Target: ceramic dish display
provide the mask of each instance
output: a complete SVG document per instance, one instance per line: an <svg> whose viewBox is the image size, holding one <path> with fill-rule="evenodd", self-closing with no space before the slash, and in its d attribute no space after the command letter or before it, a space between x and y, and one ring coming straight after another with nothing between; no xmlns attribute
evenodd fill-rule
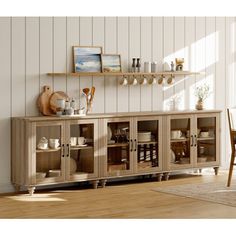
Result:
<svg viewBox="0 0 236 236"><path fill-rule="evenodd" d="M151 140L151 132L138 132L138 142L150 142Z"/></svg>

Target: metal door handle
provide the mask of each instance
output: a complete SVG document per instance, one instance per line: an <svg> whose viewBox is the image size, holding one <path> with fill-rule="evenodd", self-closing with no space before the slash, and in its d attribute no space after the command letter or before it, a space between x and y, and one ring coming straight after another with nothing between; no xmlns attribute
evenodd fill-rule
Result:
<svg viewBox="0 0 236 236"><path fill-rule="evenodd" d="M195 143L194 145L196 148L197 144L197 135L194 135L195 139Z"/></svg>
<svg viewBox="0 0 236 236"><path fill-rule="evenodd" d="M62 144L61 151L62 149L62 157L66 156L64 155L65 153L64 146L66 145Z"/></svg>
<svg viewBox="0 0 236 236"><path fill-rule="evenodd" d="M67 145L67 157L69 157L70 149L70 145L68 143Z"/></svg>
<svg viewBox="0 0 236 236"><path fill-rule="evenodd" d="M133 140L131 138L130 143L130 152L134 151L133 150Z"/></svg>
<svg viewBox="0 0 236 236"><path fill-rule="evenodd" d="M190 146L193 146L194 144L194 138L192 134L191 137L191 142Z"/></svg>
<svg viewBox="0 0 236 236"><path fill-rule="evenodd" d="M135 152L137 149L137 141L138 140L134 139L134 148L133 148Z"/></svg>

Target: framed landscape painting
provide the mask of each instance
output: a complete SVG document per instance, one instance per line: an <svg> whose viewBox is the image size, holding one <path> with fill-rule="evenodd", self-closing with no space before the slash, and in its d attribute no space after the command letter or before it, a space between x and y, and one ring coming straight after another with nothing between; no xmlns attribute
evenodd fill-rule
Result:
<svg viewBox="0 0 236 236"><path fill-rule="evenodd" d="M102 47L84 46L73 46L74 64L74 68L75 72L100 72L102 71L101 58L102 51Z"/></svg>
<svg viewBox="0 0 236 236"><path fill-rule="evenodd" d="M102 57L102 72L122 72L121 63L121 59L120 55L114 54L102 54L101 59Z"/></svg>

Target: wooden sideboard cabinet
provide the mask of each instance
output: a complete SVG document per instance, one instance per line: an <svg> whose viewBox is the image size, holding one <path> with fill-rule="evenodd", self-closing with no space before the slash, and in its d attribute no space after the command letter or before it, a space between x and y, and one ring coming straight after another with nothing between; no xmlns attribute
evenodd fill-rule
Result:
<svg viewBox="0 0 236 236"><path fill-rule="evenodd" d="M82 117L73 116L57 117L18 117L12 118L12 181L17 192L25 186L31 195L38 186L86 181L91 181L96 189L99 181L104 188L107 179L131 176L148 175L157 175L157 179L161 181L163 173L167 181L169 173L191 169L200 169L213 166L216 174L220 165L220 111L214 110L204 111L153 112L98 114L93 114ZM44 140L48 141L48 146L39 145ZM59 146L55 148L53 141L59 140Z"/></svg>

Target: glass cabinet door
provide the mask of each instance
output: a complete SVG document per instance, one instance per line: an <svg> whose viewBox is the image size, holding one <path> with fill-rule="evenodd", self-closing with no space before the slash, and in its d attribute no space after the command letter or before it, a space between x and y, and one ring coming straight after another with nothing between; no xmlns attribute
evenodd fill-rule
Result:
<svg viewBox="0 0 236 236"><path fill-rule="evenodd" d="M97 131L98 127L97 125L97 121L88 121L84 120L86 121L81 121L69 122L69 133L67 141L68 148L69 152L67 158L67 172L69 175L69 179L86 179L98 175L97 156L97 137L98 133Z"/></svg>
<svg viewBox="0 0 236 236"><path fill-rule="evenodd" d="M64 178L64 157L63 159L64 151L64 146L63 123L57 122L44 123L36 123L35 129L36 131L36 135L35 142L34 146L36 147L36 170L35 168L36 174L36 183L53 182L58 181L62 181Z"/></svg>
<svg viewBox="0 0 236 236"><path fill-rule="evenodd" d="M203 165L209 162L215 162L216 160L216 117L198 117L197 120L197 138L196 136L197 144L197 164L203 164Z"/></svg>
<svg viewBox="0 0 236 236"><path fill-rule="evenodd" d="M161 146L160 139L161 139L159 130L161 126L160 121L158 118L153 118L152 120L143 118L138 118L138 119L136 123L136 138L134 139L135 145L135 149L134 151L136 152L135 159L136 164L137 172L148 172L152 170L156 170L161 168L160 148Z"/></svg>
<svg viewBox="0 0 236 236"><path fill-rule="evenodd" d="M110 176L123 175L130 172L132 168L132 161L131 154L133 151L133 140L131 140L131 136L130 122L129 120L121 119L113 119L115 120L110 120L106 122L106 127L105 127L107 135L106 156L106 164L105 162L106 169L105 171L109 177Z"/></svg>
<svg viewBox="0 0 236 236"><path fill-rule="evenodd" d="M185 169L186 165L192 165L191 151L192 153L191 148L193 145L193 138L191 130L191 122L193 120L189 117L183 118L184 117L179 117L173 118L172 116L170 120L169 141L170 146L169 157L169 162L171 169L176 169L184 167Z"/></svg>

